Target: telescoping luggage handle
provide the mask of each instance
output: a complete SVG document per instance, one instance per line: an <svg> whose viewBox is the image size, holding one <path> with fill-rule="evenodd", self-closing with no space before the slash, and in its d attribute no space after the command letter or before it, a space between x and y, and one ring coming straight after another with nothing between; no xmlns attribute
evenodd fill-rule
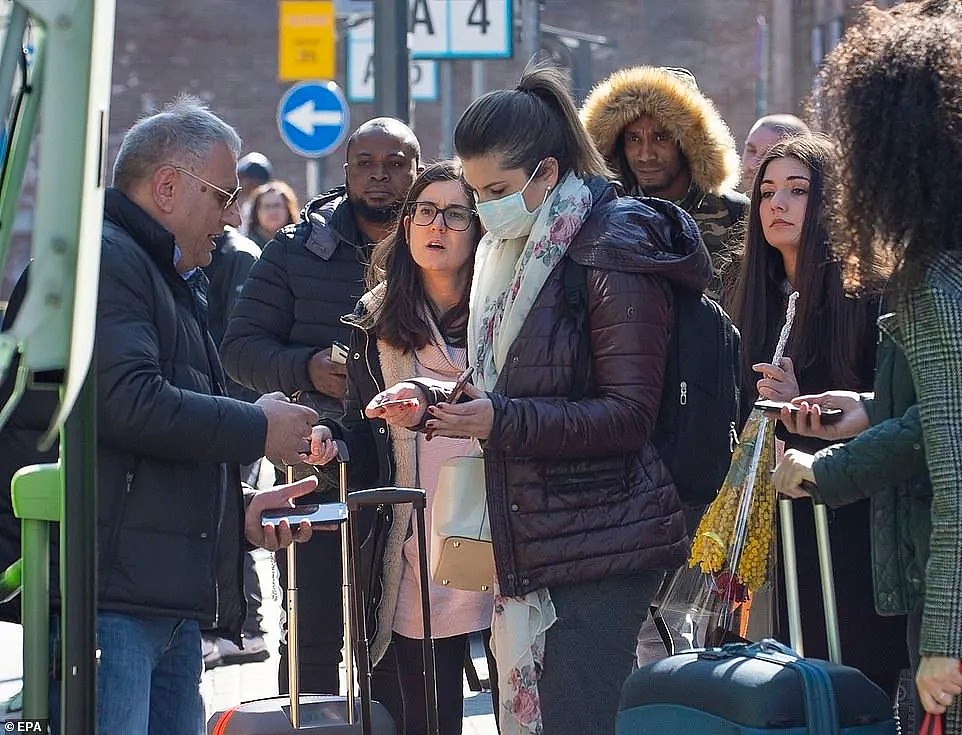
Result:
<svg viewBox="0 0 962 735"><path fill-rule="evenodd" d="M288 625L287 638L291 725L295 730L300 728L299 648L298 591L296 577L296 542L287 546L287 619ZM351 632L351 579L349 570L350 548L349 524L343 522L340 526L340 534L342 557L342 590L344 629L344 658L347 675L346 720L350 726L356 723L356 697L354 677L354 650ZM339 502L347 504L347 466L349 455L346 443L336 440L339 481ZM294 483L294 467L287 466L287 483ZM370 711L365 722L370 722Z"/></svg>
<svg viewBox="0 0 962 735"><path fill-rule="evenodd" d="M820 575L829 658L833 663L842 664L834 580L834 574L829 533L826 505L812 501L813 505ZM800 656L804 656L804 645L801 624L801 613L798 582L798 574L794 532L792 499L783 497L779 499L779 508L786 593L786 600L788 611L791 646ZM813 486L807 481L802 483L802 488L810 492Z"/></svg>
<svg viewBox="0 0 962 735"><path fill-rule="evenodd" d="M347 501L352 534L357 534L356 523L352 522L361 507L410 503L413 507L418 540L421 608L423 624L423 640L422 655L428 735L439 734L435 662L432 635L426 547L426 535L424 515L426 506L426 495L423 489L388 487L356 491L349 494ZM359 677L369 676L368 650L362 594L360 590L355 590L355 615L357 619L357 628L365 638L359 648L359 654L365 658L359 662ZM371 697L362 697L362 707L366 706ZM354 546L358 548L358 540L355 535ZM365 712L365 723L369 720Z"/></svg>

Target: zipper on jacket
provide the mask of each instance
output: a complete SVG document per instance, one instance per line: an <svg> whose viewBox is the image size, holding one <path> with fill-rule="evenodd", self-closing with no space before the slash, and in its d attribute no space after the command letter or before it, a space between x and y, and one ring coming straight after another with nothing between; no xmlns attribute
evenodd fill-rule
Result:
<svg viewBox="0 0 962 735"><path fill-rule="evenodd" d="M687 405L688 399L688 388L687 381L681 379L680 384L680 388L679 403L683 406Z"/></svg>

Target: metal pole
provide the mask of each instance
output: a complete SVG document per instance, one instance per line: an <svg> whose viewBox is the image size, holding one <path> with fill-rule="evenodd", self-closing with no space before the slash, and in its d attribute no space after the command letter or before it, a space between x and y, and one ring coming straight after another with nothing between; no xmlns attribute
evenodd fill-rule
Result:
<svg viewBox="0 0 962 735"><path fill-rule="evenodd" d="M96 603L97 577L97 448L95 371L90 368L62 434L61 452L64 459L64 508L60 531L62 538L60 546L62 601L61 627L63 632L61 721L63 735L83 735L96 730Z"/></svg>
<svg viewBox="0 0 962 735"><path fill-rule="evenodd" d="M299 699L299 630L298 607L298 593L296 575L296 543L291 543L286 549L287 567L287 655L289 683L290 715L291 726L296 730L300 724ZM287 466L286 479L289 484L295 481L293 466Z"/></svg>
<svg viewBox="0 0 962 735"><path fill-rule="evenodd" d="M408 3L397 0L374 0L374 47L376 51L374 58L374 111L376 116L390 116L406 122L410 120L409 55L407 44Z"/></svg>
<svg viewBox="0 0 962 735"><path fill-rule="evenodd" d="M768 39L771 50L771 73L770 77L773 108L776 112L792 112L795 108L796 96L794 92L793 73L793 0L772 0L770 32Z"/></svg>
<svg viewBox="0 0 962 735"><path fill-rule="evenodd" d="M442 158L448 158L452 155L454 127L454 84L453 63L450 59L440 60L440 87L441 105L440 138L439 153Z"/></svg>
<svg viewBox="0 0 962 735"><path fill-rule="evenodd" d="M539 54L541 45L540 40L541 11L540 0L522 0L522 35L523 51L526 63Z"/></svg>
<svg viewBox="0 0 962 735"><path fill-rule="evenodd" d="M306 191L308 199L315 197L324 190L324 181L326 170L326 158L310 158L306 159Z"/></svg>
<svg viewBox="0 0 962 735"><path fill-rule="evenodd" d="M841 650L838 625L838 617L834 581L834 571L831 550L827 512L825 505L820 503L814 503L814 514L823 600L829 658L833 662L838 664L842 663Z"/></svg>
<svg viewBox="0 0 962 735"><path fill-rule="evenodd" d="M486 92L485 68L483 60L476 60L471 62L472 84L472 99L476 99L481 96Z"/></svg>
<svg viewBox="0 0 962 735"><path fill-rule="evenodd" d="M779 505L780 521L782 536L783 564L791 646L799 656L804 656L804 648L801 622L797 566L793 519L793 508L791 499L785 498L779 498Z"/></svg>

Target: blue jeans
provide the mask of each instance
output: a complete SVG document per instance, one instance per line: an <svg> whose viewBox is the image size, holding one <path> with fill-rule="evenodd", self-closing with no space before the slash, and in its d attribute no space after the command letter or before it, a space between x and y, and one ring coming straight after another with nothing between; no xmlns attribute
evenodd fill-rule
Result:
<svg viewBox="0 0 962 735"><path fill-rule="evenodd" d="M98 735L205 735L204 707L199 688L203 666L200 628L195 620L140 616L102 611L97 616L97 640L100 651L97 686L98 707L97 718ZM54 734L59 729L59 682L54 680L51 684L51 716Z"/></svg>

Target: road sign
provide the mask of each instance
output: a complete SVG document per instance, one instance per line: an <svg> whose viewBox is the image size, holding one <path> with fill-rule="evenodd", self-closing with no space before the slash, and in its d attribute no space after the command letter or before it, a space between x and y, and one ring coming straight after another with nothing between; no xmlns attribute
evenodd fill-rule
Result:
<svg viewBox="0 0 962 735"><path fill-rule="evenodd" d="M278 80L283 81L292 81L333 78L336 73L335 56L335 7L332 0L281 0L278 4L279 11L278 38Z"/></svg>
<svg viewBox="0 0 962 735"><path fill-rule="evenodd" d="M277 112L277 125L282 139L289 148L299 155L310 158L322 157L337 148L346 136L350 120L348 103L335 82L313 82L303 82L293 85L280 100Z"/></svg>
<svg viewBox="0 0 962 735"><path fill-rule="evenodd" d="M510 58L512 54L512 0L409 0L409 45L414 59L497 58Z"/></svg>
<svg viewBox="0 0 962 735"><path fill-rule="evenodd" d="M373 28L371 23L362 23L349 30L348 41L346 79L348 100L355 103L365 103L374 101L374 57ZM438 75L437 62L432 60L412 60L410 67L410 94L413 101L434 101L438 99Z"/></svg>

